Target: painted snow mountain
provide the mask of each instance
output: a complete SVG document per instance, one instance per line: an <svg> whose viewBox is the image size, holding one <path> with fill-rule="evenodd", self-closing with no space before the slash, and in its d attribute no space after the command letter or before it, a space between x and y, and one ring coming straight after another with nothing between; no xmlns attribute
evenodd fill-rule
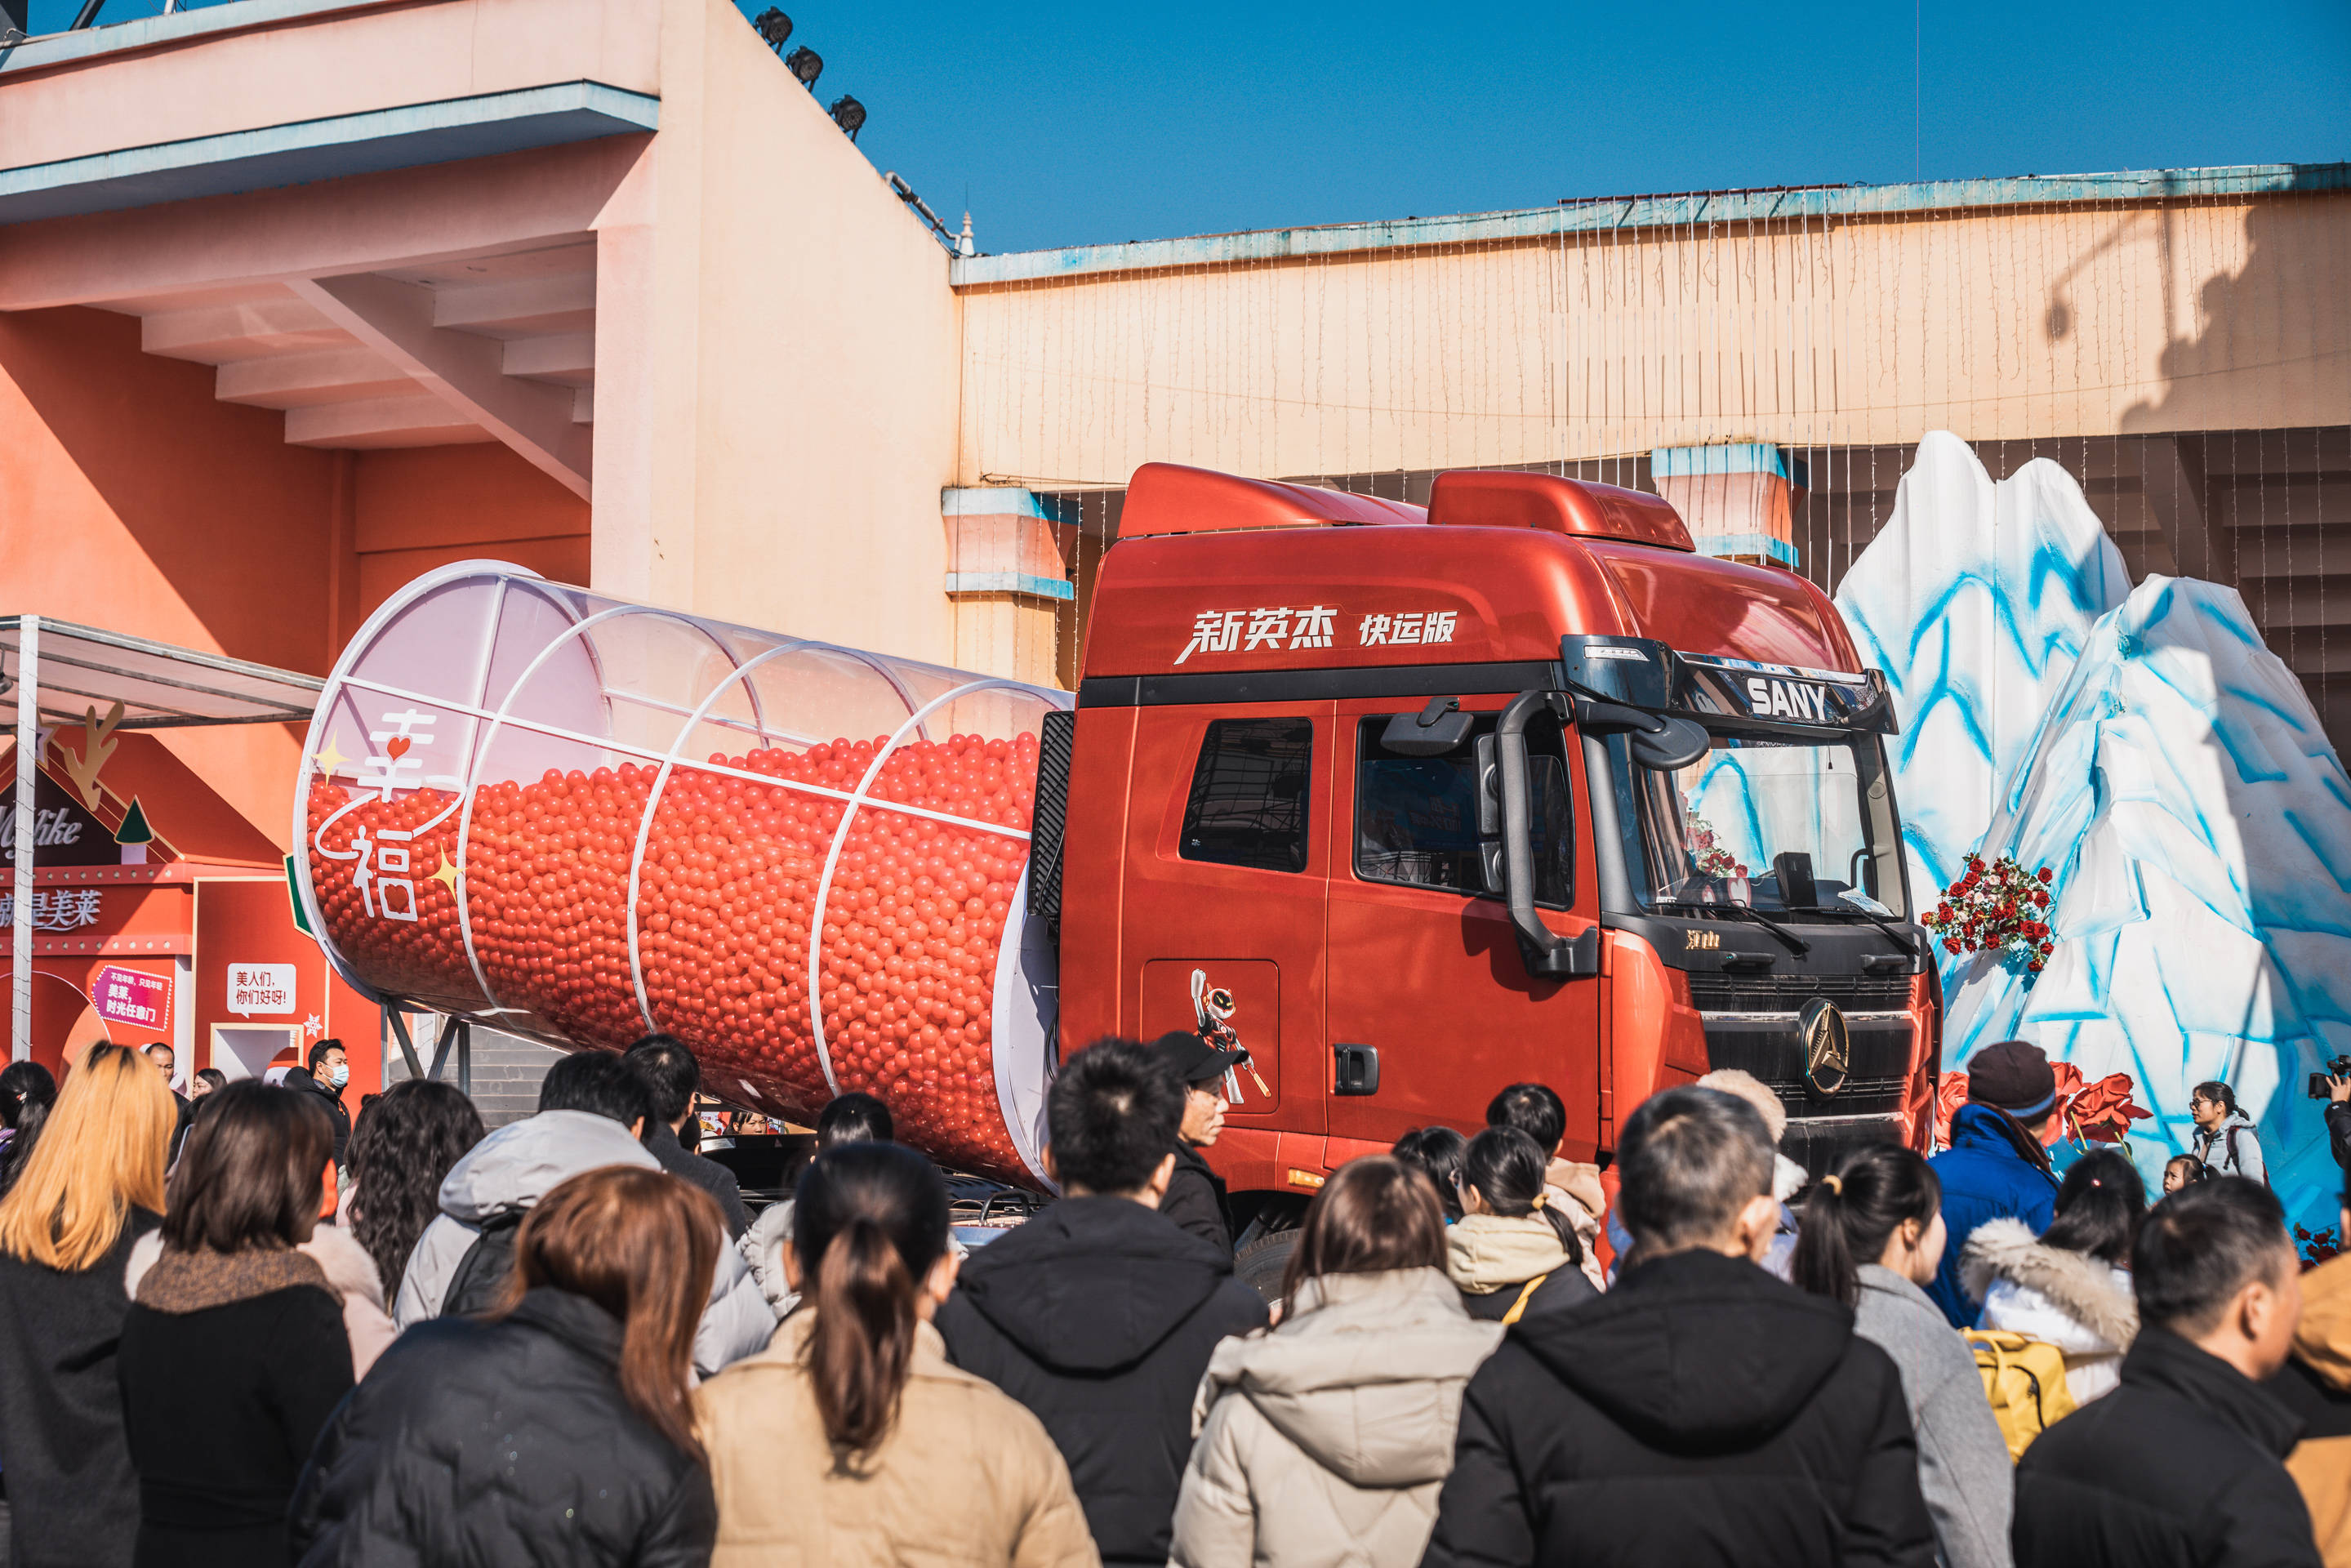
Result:
<svg viewBox="0 0 2351 1568"><path fill-rule="evenodd" d="M2320 1106L2304 1096L2305 1075L2351 1047L2351 897L2335 868L2351 864L2351 785L2298 680L2267 650L2236 591L2207 582L2153 576L2099 622L2040 728L2014 788L1983 836L1981 852L2056 868L2053 956L2034 983L1980 956L1970 958L1950 988L1944 1060L1955 1063L1998 1039L2029 1038L2093 1079L2128 1071L2173 1152L2188 1146L2189 1090L2204 1079L2227 1081L2260 1125L2272 1183L2294 1217L2332 1226L2342 1176L2330 1157Z"/></svg>
<svg viewBox="0 0 2351 1568"><path fill-rule="evenodd" d="M1912 886L1923 894L1949 885L2011 789L2043 715L2071 672L2097 619L2121 603L2130 588L2125 563L2070 475L2051 460L2035 459L1996 484L1965 442L1946 431L1927 434L1899 486L1890 520L1846 572L1834 597L1865 664L1883 668L1889 677L1902 733L1889 740Z"/></svg>
<svg viewBox="0 0 2351 1568"><path fill-rule="evenodd" d="M2320 1108L2303 1095L2304 1074L2351 1048L2351 895L2336 868L2351 865L2351 783L2298 682L2267 649L2234 590L2156 576L2125 593L2123 567L2069 476L2044 460L1992 486L1964 444L1940 433L1925 441L1888 526L1846 576L1837 600L1865 651L1893 679L1905 731L1893 753L1917 898L1929 901L1971 852L2054 868L2053 952L2044 974L2027 978L1979 956L1947 960L1946 1065L2001 1038L2032 1039L2091 1079L2125 1071L2158 1119L2133 1140L2148 1176L2189 1137L2189 1089L2202 1079L2225 1079L2260 1124L2273 1183L2295 1218L2332 1226L2340 1177L2328 1155Z"/></svg>

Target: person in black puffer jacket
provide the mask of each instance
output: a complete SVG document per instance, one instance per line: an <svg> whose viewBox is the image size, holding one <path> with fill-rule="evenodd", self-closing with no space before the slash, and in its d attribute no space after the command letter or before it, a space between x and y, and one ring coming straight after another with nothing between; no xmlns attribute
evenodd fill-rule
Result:
<svg viewBox="0 0 2351 1568"><path fill-rule="evenodd" d="M990 1382L1036 1415L1062 1453L1103 1563L1166 1564L1175 1508L1192 1440L1193 1399L1218 1342L1266 1326L1269 1312L1257 1293L1234 1277L1231 1253L1179 1228L1154 1209L1171 1176L1184 1088L1149 1046L1107 1040L1072 1056L1049 1092L1049 1164L1068 1196L969 1258L935 1321L953 1364Z"/></svg>
<svg viewBox="0 0 2351 1568"><path fill-rule="evenodd" d="M2041 1433L2018 1462L2012 1542L2018 1568L2321 1568L2310 1512L2283 1461L2305 1428L2304 1417L2264 1385L2284 1367L2300 1315L2302 1277L2280 1203L2266 1187L2242 1177L2215 1177L2176 1192L2149 1210L2136 1230L2130 1270L2141 1327L2121 1364L2119 1387Z"/></svg>
<svg viewBox="0 0 2351 1568"><path fill-rule="evenodd" d="M1771 1140L1760 1112L1727 1092L1690 1085L1653 1095L1627 1121L1618 1154L1618 1210L1635 1243L1611 1291L1569 1310L1525 1316L1468 1385L1456 1453L1422 1568L1510 1563L1547 1568L1934 1568L1937 1544L1917 1481L1916 1446L1898 1370L1880 1347L1855 1336L1849 1310L1794 1290L1757 1265L1777 1228Z"/></svg>
<svg viewBox="0 0 2351 1568"><path fill-rule="evenodd" d="M725 1228L709 1196L658 1171L604 1166L562 1182L531 1210L517 1235L514 1276L502 1310L486 1319L442 1318L413 1327L393 1344L329 1424L297 1489L290 1522L295 1558L305 1568L368 1568L379 1564L559 1564L580 1568L701 1568L709 1560L717 1524L711 1482L693 1426L687 1385L696 1322L710 1288Z"/></svg>

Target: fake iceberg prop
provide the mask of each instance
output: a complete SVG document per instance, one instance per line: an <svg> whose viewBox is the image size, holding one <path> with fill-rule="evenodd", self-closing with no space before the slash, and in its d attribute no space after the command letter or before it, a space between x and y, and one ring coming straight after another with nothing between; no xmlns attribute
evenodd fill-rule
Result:
<svg viewBox="0 0 2351 1568"><path fill-rule="evenodd" d="M1890 740L1913 893L1926 897L1953 881L2009 791L2041 720L2085 644L2094 622L2123 601L2130 585L2123 560L2072 477L2055 463L2038 458L1996 484L1966 443L1946 431L1927 434L1899 486L1892 517L1840 582L1835 600L1865 664L1883 668L1889 677L1902 733Z"/></svg>
<svg viewBox="0 0 2351 1568"><path fill-rule="evenodd" d="M1980 852L2056 868L2053 956L2033 980L1977 956L1952 977L1943 1055L1952 1064L2001 1038L2029 1038L2091 1079L2127 1071L2157 1114L2163 1155L2186 1149L2194 1132L2186 1109L2195 1082L2223 1079L2260 1124L2272 1182L2293 1217L2333 1226L2341 1176L2328 1152L2321 1106L2304 1097L2304 1076L2351 1048L2351 897L2335 868L2351 864L2351 785L2300 684L2263 643L2236 592L2207 582L2154 576L2099 622L2041 727L2010 800L1989 824Z"/></svg>
<svg viewBox="0 0 2351 1568"><path fill-rule="evenodd" d="M2158 1120L2137 1128L2132 1143L2151 1186L2164 1158L2189 1146L2189 1089L2202 1079L2226 1079L2259 1124L2273 1182L2292 1217L2331 1228L2341 1178L2328 1154L2320 1106L2304 1097L2304 1075L2351 1047L2351 897L2336 867L2351 866L2351 783L2298 682L2267 649L2234 590L2157 576L2126 591L2124 568L2069 475L2043 460L1994 486L1958 438L1938 432L1925 440L1887 527L1848 572L1836 599L1868 657L1888 671L1905 732L1893 747L1915 898L1928 907L1973 853L2053 868L2053 951L2043 974L2028 977L1986 956L1942 955L1949 1003L1942 1061L1960 1069L1977 1048L2006 1037L2032 1040L2092 1080L2126 1071Z"/></svg>

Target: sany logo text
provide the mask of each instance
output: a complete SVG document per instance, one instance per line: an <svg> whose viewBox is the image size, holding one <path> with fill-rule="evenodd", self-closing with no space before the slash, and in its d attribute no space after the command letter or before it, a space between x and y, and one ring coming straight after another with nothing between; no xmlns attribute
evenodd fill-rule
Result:
<svg viewBox="0 0 2351 1568"><path fill-rule="evenodd" d="M1808 683L1750 677L1745 682L1751 712L1757 716L1786 717L1806 722L1828 722L1826 688Z"/></svg>

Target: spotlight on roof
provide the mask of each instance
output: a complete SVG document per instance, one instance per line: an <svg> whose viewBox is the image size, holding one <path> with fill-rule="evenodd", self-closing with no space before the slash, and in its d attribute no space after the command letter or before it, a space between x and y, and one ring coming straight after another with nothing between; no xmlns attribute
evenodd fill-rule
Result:
<svg viewBox="0 0 2351 1568"><path fill-rule="evenodd" d="M786 65L801 84L811 91L823 68L823 61L816 52L805 46L794 51L786 60Z"/></svg>
<svg viewBox="0 0 2351 1568"><path fill-rule="evenodd" d="M861 102L852 96L843 95L830 107L831 117L853 143L866 118L866 110Z"/></svg>
<svg viewBox="0 0 2351 1568"><path fill-rule="evenodd" d="M765 42L773 49L780 51L793 31L793 24L790 18L778 8L771 6L760 14L754 21L755 28Z"/></svg>

